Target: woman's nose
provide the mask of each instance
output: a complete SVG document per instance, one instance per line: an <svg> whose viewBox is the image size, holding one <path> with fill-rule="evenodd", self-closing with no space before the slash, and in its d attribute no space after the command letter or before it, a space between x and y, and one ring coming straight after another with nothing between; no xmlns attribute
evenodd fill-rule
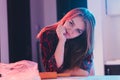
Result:
<svg viewBox="0 0 120 80"><path fill-rule="evenodd" d="M74 28L70 26L68 26L67 25L66 30L69 34L72 34L74 30Z"/></svg>
<svg viewBox="0 0 120 80"><path fill-rule="evenodd" d="M74 28L70 26L67 26L68 31L69 30L72 30Z"/></svg>
<svg viewBox="0 0 120 80"><path fill-rule="evenodd" d="M73 29L69 29L66 31L70 34L73 34L74 30Z"/></svg>

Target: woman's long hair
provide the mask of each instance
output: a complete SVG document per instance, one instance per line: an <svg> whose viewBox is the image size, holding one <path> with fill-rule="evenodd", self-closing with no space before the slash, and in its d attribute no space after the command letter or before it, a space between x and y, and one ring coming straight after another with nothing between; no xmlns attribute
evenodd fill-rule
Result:
<svg viewBox="0 0 120 80"><path fill-rule="evenodd" d="M48 27L44 27L37 36L39 38L42 33L47 30L56 30L56 27L60 24L64 24L66 20L73 18L77 16L83 17L82 18L85 24L85 30L81 36L77 37L77 42L79 43L74 43L74 41L68 40L68 42L66 42L66 46L67 46L66 48L68 49L65 49L65 53L63 54L67 55L68 52L69 51L71 50L67 48L68 46L72 46L68 44L72 44L72 45L74 44L79 45L77 44L82 45L75 48L70 49L72 50L71 53L71 57L68 57L72 60L66 59L66 57L68 58L67 56L63 59L65 59L65 65L69 60L70 62L70 68L72 68L78 65L82 59L87 53L90 54L93 52L94 33L95 21L95 19L93 15L88 9L84 8L76 8L71 10L61 19L61 20L54 24Z"/></svg>
<svg viewBox="0 0 120 80"><path fill-rule="evenodd" d="M85 32L84 30L83 34L76 38L72 40L70 40L67 42L66 43L67 48L66 46L67 49L69 45L69 47L70 49L65 50L65 56L67 57L63 58L65 59L65 65L66 63L71 65L69 65L69 68L73 68L79 65L80 65L80 64L82 60L85 56L87 54L92 54L93 52L94 36L94 35L95 19L93 15L88 9L84 8L77 8L73 9L66 14L57 24L64 24L66 20L73 18L77 16L83 17L82 18L85 24ZM71 45L73 48L70 48ZM66 56L67 54L70 56ZM72 46L75 45L75 47ZM74 41L75 40L77 41ZM77 45L79 46L76 46Z"/></svg>

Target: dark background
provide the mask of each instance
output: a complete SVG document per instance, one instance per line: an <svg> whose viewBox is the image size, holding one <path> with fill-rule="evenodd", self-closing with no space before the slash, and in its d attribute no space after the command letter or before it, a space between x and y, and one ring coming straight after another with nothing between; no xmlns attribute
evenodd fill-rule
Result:
<svg viewBox="0 0 120 80"><path fill-rule="evenodd" d="M27 60L31 60L32 59L31 46L31 39L30 24L30 1L28 0L7 0L8 14L8 25L9 41L9 60L10 62L14 62L25 59Z"/></svg>

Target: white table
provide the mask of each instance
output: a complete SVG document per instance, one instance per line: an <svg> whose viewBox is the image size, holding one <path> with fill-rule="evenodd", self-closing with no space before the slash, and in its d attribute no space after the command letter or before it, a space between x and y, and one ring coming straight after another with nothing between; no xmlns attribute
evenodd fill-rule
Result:
<svg viewBox="0 0 120 80"><path fill-rule="evenodd" d="M44 80L82 80L86 78L84 77L59 77L55 79L41 79Z"/></svg>
<svg viewBox="0 0 120 80"><path fill-rule="evenodd" d="M59 77L56 79L41 79L44 80L120 80L120 76L118 75L119 76L115 75L113 76L96 76L82 77Z"/></svg>

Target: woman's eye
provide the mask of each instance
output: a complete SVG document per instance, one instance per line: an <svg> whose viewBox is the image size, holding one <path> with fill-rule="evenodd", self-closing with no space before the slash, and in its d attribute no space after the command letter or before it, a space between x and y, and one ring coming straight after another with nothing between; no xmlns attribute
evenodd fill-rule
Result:
<svg viewBox="0 0 120 80"><path fill-rule="evenodd" d="M83 31L78 29L76 31L81 34L83 33Z"/></svg>
<svg viewBox="0 0 120 80"><path fill-rule="evenodd" d="M72 25L73 25L73 22L71 21L68 22Z"/></svg>

